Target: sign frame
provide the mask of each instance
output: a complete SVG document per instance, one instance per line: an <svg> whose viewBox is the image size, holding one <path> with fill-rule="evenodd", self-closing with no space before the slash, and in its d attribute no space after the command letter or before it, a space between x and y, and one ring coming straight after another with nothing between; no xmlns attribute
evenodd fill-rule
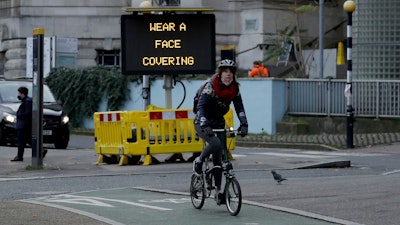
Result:
<svg viewBox="0 0 400 225"><path fill-rule="evenodd" d="M215 14L133 14L133 15L121 15L121 68L122 74L129 75L145 75L186 74L207 74L215 72L215 59L216 55L215 36Z"/></svg>

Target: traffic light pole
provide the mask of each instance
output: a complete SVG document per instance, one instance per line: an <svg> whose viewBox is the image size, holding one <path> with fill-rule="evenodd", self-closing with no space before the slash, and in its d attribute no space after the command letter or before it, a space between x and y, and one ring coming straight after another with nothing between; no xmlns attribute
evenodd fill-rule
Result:
<svg viewBox="0 0 400 225"><path fill-rule="evenodd" d="M35 28L33 31L33 80L32 79L33 85L32 98L33 102L32 107L32 167L37 169L43 166L43 137L42 133L43 129L43 64L44 28Z"/></svg>

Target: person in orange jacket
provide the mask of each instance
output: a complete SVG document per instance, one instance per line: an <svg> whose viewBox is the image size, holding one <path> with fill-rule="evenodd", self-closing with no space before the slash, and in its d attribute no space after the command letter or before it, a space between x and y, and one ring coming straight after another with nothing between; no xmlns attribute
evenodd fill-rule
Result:
<svg viewBox="0 0 400 225"><path fill-rule="evenodd" d="M267 68L262 65L260 61L254 61L252 70L249 71L248 74L249 77L269 77L269 72Z"/></svg>

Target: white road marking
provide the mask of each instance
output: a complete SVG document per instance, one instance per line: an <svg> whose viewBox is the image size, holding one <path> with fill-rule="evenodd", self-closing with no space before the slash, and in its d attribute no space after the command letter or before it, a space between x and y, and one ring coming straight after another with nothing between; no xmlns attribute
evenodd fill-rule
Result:
<svg viewBox="0 0 400 225"><path fill-rule="evenodd" d="M165 199L159 199L143 200L138 200L139 202L148 203L172 203L179 204L184 203L191 202L191 199L189 198L169 198Z"/></svg>
<svg viewBox="0 0 400 225"><path fill-rule="evenodd" d="M111 199L102 198L96 197L91 197L89 198L95 199L107 201L116 202L124 204L137 206L145 208L153 209L163 211L169 211L173 209L160 207L155 206L147 205L139 203L131 202L123 200Z"/></svg>
<svg viewBox="0 0 400 225"><path fill-rule="evenodd" d="M105 223L116 225L126 225L113 220L103 217L93 213L91 213L76 209L55 204L48 203L40 201L38 201L35 199L28 199L26 200L20 200L18 201L34 204L42 205L44 206L56 208L64 210L78 214L86 216Z"/></svg>
<svg viewBox="0 0 400 225"><path fill-rule="evenodd" d="M248 155L240 154L232 154L232 157L235 158L240 158L245 157Z"/></svg>
<svg viewBox="0 0 400 225"><path fill-rule="evenodd" d="M61 195L58 195L45 197L41 198L46 202L55 203L65 203L82 205L86 205L102 207L109 207L111 208L115 206L87 197L77 196L65 194Z"/></svg>
<svg viewBox="0 0 400 225"><path fill-rule="evenodd" d="M302 158L326 158L335 157L333 156L315 155L306 154L302 154L284 153L278 153L270 152L266 152L264 153L250 153L248 154L257 155L263 155L272 156L285 157Z"/></svg>
<svg viewBox="0 0 400 225"><path fill-rule="evenodd" d="M325 152L307 151L302 151L302 153L309 154L315 154L337 156L384 156L388 154L376 153L362 153L348 152L350 153L342 152Z"/></svg>
<svg viewBox="0 0 400 225"><path fill-rule="evenodd" d="M394 171L390 171L383 173L381 174L383 175L388 175L398 173L400 173L400 170L392 170Z"/></svg>
<svg viewBox="0 0 400 225"><path fill-rule="evenodd" d="M104 207L114 207L114 206L104 202L104 201L121 203L123 204L136 206L146 208L163 211L168 211L173 209L168 208L153 206L140 203L132 202L123 200L95 197L83 196L64 194L62 195L58 195L38 198L35 200L40 200L45 202L56 203L64 203L75 204L86 205Z"/></svg>
<svg viewBox="0 0 400 225"><path fill-rule="evenodd" d="M0 181L12 181L27 180L31 180L43 178L44 177L2 177L4 178L0 178Z"/></svg>
<svg viewBox="0 0 400 225"><path fill-rule="evenodd" d="M328 152L308 151L300 151L298 152L262 152L250 153L248 154L255 155L261 155L272 156L283 157L304 158L329 158L336 157L355 156L361 157L378 156L384 156L387 154L376 153L378 154L370 153L353 153L333 152Z"/></svg>

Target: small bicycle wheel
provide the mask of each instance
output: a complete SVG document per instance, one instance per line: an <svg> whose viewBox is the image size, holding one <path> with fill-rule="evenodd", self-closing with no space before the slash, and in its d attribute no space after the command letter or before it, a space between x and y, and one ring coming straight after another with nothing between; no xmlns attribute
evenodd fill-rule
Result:
<svg viewBox="0 0 400 225"><path fill-rule="evenodd" d="M235 216L240 212L242 201L242 196L241 189L239 183L236 178L232 178L228 180L227 181L225 188L225 194L226 206L230 214L230 215Z"/></svg>
<svg viewBox="0 0 400 225"><path fill-rule="evenodd" d="M203 176L199 176L195 174L192 174L191 179L190 187L190 191L191 201L193 205L196 209L201 209L203 206L205 201L206 195Z"/></svg>

